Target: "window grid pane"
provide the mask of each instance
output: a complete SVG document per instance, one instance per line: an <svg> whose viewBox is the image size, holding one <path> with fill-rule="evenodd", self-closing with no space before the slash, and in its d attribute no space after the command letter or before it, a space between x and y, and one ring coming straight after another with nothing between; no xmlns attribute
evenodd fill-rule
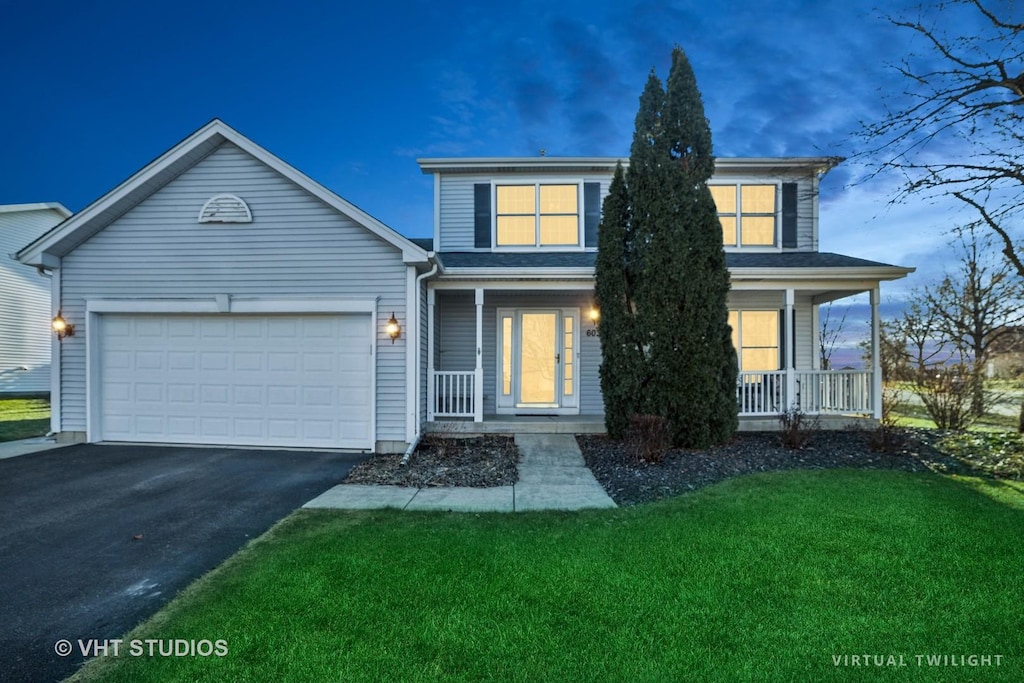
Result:
<svg viewBox="0 0 1024 683"><path fill-rule="evenodd" d="M733 216L720 216L719 219L722 225L723 237L723 244L726 246L736 246L737 242L736 225L736 218Z"/></svg>
<svg viewBox="0 0 1024 683"><path fill-rule="evenodd" d="M536 218L532 216L498 216L497 221L497 245L504 246L535 245Z"/></svg>
<svg viewBox="0 0 1024 683"><path fill-rule="evenodd" d="M743 185L741 188L741 209L743 214L769 214L774 215L776 210L775 201L775 185Z"/></svg>
<svg viewBox="0 0 1024 683"><path fill-rule="evenodd" d="M736 195L737 189L735 185L711 185L709 188L716 206L719 214L736 214Z"/></svg>
<svg viewBox="0 0 1024 683"><path fill-rule="evenodd" d="M535 194L535 186L527 185L523 186L497 186L497 215L504 215L515 214L522 215L534 215L536 211Z"/></svg>
<svg viewBox="0 0 1024 683"><path fill-rule="evenodd" d="M577 214L578 191L576 185L540 185L540 205L539 209L541 214Z"/></svg>
<svg viewBox="0 0 1024 683"><path fill-rule="evenodd" d="M543 215L540 218L540 245L545 246L560 245L569 246L578 244L578 219L575 215L571 216Z"/></svg>
<svg viewBox="0 0 1024 683"><path fill-rule="evenodd" d="M742 218L741 229L742 244L750 246L770 246L774 245L775 239L775 224L774 217L763 217L759 216L753 217L744 215Z"/></svg>

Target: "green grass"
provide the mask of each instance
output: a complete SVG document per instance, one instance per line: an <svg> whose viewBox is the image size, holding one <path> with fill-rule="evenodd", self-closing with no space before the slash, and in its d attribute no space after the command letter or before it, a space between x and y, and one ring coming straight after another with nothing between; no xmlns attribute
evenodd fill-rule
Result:
<svg viewBox="0 0 1024 683"><path fill-rule="evenodd" d="M45 435L49 431L50 425L50 409L49 402L44 399L0 399L0 442L17 440Z"/></svg>
<svg viewBox="0 0 1024 683"><path fill-rule="evenodd" d="M83 680L118 681L448 681L817 681L1024 680L1024 617L1019 600L1024 591L1024 490L1001 482L893 472L833 470L763 474L731 480L687 496L639 507L580 513L487 514L298 511L192 587L126 638L225 639L226 657L106 658L92 662L80 675ZM1000 668L917 667L913 654L1003 654ZM911 666L897 670L834 666L833 654L902 654Z"/></svg>

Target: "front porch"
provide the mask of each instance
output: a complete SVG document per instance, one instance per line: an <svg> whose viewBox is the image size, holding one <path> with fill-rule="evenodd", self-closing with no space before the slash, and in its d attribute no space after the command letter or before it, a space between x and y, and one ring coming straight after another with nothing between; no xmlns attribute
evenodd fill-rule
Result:
<svg viewBox="0 0 1024 683"><path fill-rule="evenodd" d="M454 282L433 282L427 291L425 431L495 433L526 431L542 433L599 433L605 431L599 382L600 342L596 321L588 315L592 300L592 283ZM861 283L847 291L814 281L774 290L737 281L730 299L730 316L741 367L736 382L736 397L742 429L776 429L780 413L793 408L817 417L827 429L857 419L881 417L881 372L877 366L866 369L822 369L818 353L818 305L864 291L869 292L872 318L871 357L877 357L880 296L876 281Z"/></svg>

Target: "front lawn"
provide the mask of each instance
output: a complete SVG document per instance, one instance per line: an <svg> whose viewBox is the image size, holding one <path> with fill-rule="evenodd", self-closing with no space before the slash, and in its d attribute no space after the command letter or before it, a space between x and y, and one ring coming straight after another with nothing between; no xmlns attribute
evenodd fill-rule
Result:
<svg viewBox="0 0 1024 683"><path fill-rule="evenodd" d="M0 399L0 442L24 439L45 435L50 429L50 406L48 401L44 399Z"/></svg>
<svg viewBox="0 0 1024 683"><path fill-rule="evenodd" d="M656 504L583 513L473 514L299 511L189 589L127 639L226 640L225 657L106 657L83 669L82 680L123 681L427 681L912 680L1024 680L1024 615L1018 601L1024 590L1024 490L1016 483L883 471L788 471L743 477ZM1002 655L998 666L918 666L916 655ZM906 666L896 670L846 665L862 654L902 656Z"/></svg>

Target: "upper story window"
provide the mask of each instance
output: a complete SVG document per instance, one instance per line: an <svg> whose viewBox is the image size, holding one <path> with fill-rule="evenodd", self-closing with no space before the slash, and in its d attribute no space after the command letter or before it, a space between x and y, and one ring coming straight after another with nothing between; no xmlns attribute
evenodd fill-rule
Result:
<svg viewBox="0 0 1024 683"><path fill-rule="evenodd" d="M775 185L745 184L736 185L709 185L717 209L723 231L723 242L725 246L776 246L776 218L777 202Z"/></svg>
<svg viewBox="0 0 1024 683"><path fill-rule="evenodd" d="M536 184L527 185L496 185L496 204L495 221L496 247L522 246L580 246L579 186L574 184Z"/></svg>

